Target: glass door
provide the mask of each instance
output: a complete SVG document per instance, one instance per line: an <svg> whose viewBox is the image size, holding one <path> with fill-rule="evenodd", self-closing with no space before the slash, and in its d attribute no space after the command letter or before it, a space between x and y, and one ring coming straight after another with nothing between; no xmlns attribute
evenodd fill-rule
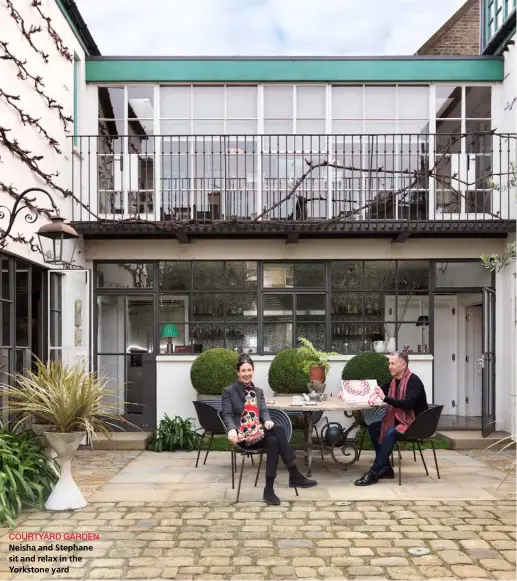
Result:
<svg viewBox="0 0 517 581"><path fill-rule="evenodd" d="M482 355L480 362L482 369L482 431L483 437L486 437L495 430L495 292L493 289L483 288L483 332Z"/></svg>

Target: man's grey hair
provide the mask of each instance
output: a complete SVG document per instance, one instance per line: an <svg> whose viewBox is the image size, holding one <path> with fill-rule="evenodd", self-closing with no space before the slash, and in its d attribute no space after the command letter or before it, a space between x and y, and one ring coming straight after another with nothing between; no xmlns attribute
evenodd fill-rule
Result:
<svg viewBox="0 0 517 581"><path fill-rule="evenodd" d="M406 366L409 366L409 359L408 355L406 351L396 351L392 353L391 352L391 356L397 356L398 358L406 363Z"/></svg>

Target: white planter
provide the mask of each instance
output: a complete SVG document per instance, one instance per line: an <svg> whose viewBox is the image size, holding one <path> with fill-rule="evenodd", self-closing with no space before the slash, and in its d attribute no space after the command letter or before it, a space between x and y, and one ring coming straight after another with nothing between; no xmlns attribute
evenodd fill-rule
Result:
<svg viewBox="0 0 517 581"><path fill-rule="evenodd" d="M395 337L390 337L386 343L386 351L389 353L396 351L396 341Z"/></svg>
<svg viewBox="0 0 517 581"><path fill-rule="evenodd" d="M71 461L83 439L86 436L84 432L61 433L51 432L45 432L45 436L50 444L56 452L61 470L61 475L52 492L44 505L47 510L59 511L84 508L87 504L83 495L73 479L71 469Z"/></svg>

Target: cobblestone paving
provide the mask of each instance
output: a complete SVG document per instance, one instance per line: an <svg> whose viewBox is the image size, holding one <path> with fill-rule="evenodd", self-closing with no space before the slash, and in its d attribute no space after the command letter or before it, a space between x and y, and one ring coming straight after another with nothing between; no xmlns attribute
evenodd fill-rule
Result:
<svg viewBox="0 0 517 581"><path fill-rule="evenodd" d="M151 503L135 502L91 503L84 510L64 513L26 511L19 520L16 532L98 532L101 540L88 543L94 546L93 553L79 553L84 559L64 575L11 575L8 570L9 530L0 530L0 579L36 579L59 578L90 579L444 579L516 579L515 501L367 501L363 502L329 501L306 502L302 500L277 507L267 507L261 503L244 503L235 506L227 502L193 503ZM413 547L427 547L431 553L420 557L411 556L407 550Z"/></svg>

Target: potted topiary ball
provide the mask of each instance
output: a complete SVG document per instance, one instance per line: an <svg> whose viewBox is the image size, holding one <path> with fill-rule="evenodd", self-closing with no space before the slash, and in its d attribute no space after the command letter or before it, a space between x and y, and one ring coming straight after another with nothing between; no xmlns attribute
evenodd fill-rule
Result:
<svg viewBox="0 0 517 581"><path fill-rule="evenodd" d="M271 363L268 374L268 381L271 388L276 395L307 393L309 378L308 372L311 363L317 365L319 361L315 358L311 358L304 352L296 348L290 348L279 352L275 357Z"/></svg>
<svg viewBox="0 0 517 581"><path fill-rule="evenodd" d="M201 353L192 364L190 372L191 383L198 394L197 400L211 400L220 398L225 387L235 382L237 378L236 373L236 366L238 354L230 349L218 348L214 348Z"/></svg>

